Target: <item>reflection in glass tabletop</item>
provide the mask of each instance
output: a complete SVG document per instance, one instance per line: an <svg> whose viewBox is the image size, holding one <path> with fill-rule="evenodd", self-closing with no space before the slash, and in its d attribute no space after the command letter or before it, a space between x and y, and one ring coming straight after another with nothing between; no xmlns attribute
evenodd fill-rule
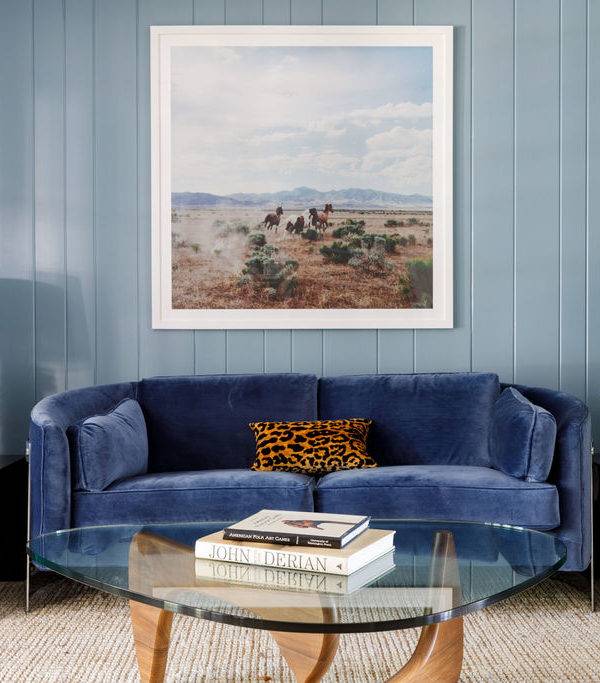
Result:
<svg viewBox="0 0 600 683"><path fill-rule="evenodd" d="M36 563L72 579L116 595L163 610L246 627L308 633L345 633L400 629L441 622L475 611L538 583L559 568L565 560L565 546L551 534L514 527L488 524L401 520L372 520L371 528L395 529L394 565L365 583L331 575L306 575L298 571L282 569L261 570L241 565L226 566L208 561L197 567L193 547L196 539L223 528L228 522L205 522L137 526L121 525L80 528L47 534L29 542L29 554Z"/></svg>

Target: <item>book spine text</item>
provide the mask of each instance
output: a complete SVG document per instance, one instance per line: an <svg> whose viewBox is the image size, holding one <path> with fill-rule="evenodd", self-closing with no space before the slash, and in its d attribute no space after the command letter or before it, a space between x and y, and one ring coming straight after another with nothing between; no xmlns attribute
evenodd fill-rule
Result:
<svg viewBox="0 0 600 683"><path fill-rule="evenodd" d="M223 538L227 540L239 540L253 542L295 546L332 548L337 549L341 548L341 540L331 537L319 537L306 535L286 534L275 534L257 531L245 531L234 529L225 529L223 533Z"/></svg>
<svg viewBox="0 0 600 683"><path fill-rule="evenodd" d="M257 547L240 546L229 543L223 544L206 541L198 540L195 547L195 554L197 558L258 565L276 568L328 573L342 575L348 575L347 559L343 557L335 557L301 552L301 551L265 549Z"/></svg>

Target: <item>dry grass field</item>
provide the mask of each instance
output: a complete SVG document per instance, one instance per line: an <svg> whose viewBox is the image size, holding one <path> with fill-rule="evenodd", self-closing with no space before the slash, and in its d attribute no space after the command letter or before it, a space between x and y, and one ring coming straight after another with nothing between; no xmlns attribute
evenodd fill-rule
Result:
<svg viewBox="0 0 600 683"><path fill-rule="evenodd" d="M172 228L173 307L177 309L294 308L396 308L431 307L432 211L373 211L337 210L329 217L329 227L314 241L286 231L282 220L277 230L265 230L261 223L267 212L263 209L200 209L186 208L174 212ZM334 238L333 232L341 228L348 233ZM321 248L333 247L325 256Z"/></svg>

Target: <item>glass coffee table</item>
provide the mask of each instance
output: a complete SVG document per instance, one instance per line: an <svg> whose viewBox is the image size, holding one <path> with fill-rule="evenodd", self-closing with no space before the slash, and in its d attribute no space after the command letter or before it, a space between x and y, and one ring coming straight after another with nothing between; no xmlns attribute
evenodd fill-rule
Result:
<svg viewBox="0 0 600 683"><path fill-rule="evenodd" d="M420 637L412 657L389 681L457 681L463 664L463 616L529 588L553 574L565 561L566 547L550 534L502 525L402 520L371 520L372 528L395 529L394 567L359 588L341 577L274 568L256 573L253 567L195 560L193 546L196 539L225 527L229 522L166 524L142 526L115 525L73 529L47 534L30 541L28 551L33 561L66 577L129 600L137 660L142 681L162 682L166 667L173 612L233 625L270 631L298 681L318 681L326 673L337 651L340 634L382 631L422 627Z"/></svg>

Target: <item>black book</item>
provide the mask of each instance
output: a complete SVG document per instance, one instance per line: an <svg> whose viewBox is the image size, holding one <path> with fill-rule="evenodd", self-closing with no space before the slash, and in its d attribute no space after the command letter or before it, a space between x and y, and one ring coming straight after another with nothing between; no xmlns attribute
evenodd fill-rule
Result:
<svg viewBox="0 0 600 683"><path fill-rule="evenodd" d="M340 549L344 547L368 528L370 517L364 516L309 512L272 510L263 510L243 520L224 529L223 538L228 540L296 546L317 547Z"/></svg>

